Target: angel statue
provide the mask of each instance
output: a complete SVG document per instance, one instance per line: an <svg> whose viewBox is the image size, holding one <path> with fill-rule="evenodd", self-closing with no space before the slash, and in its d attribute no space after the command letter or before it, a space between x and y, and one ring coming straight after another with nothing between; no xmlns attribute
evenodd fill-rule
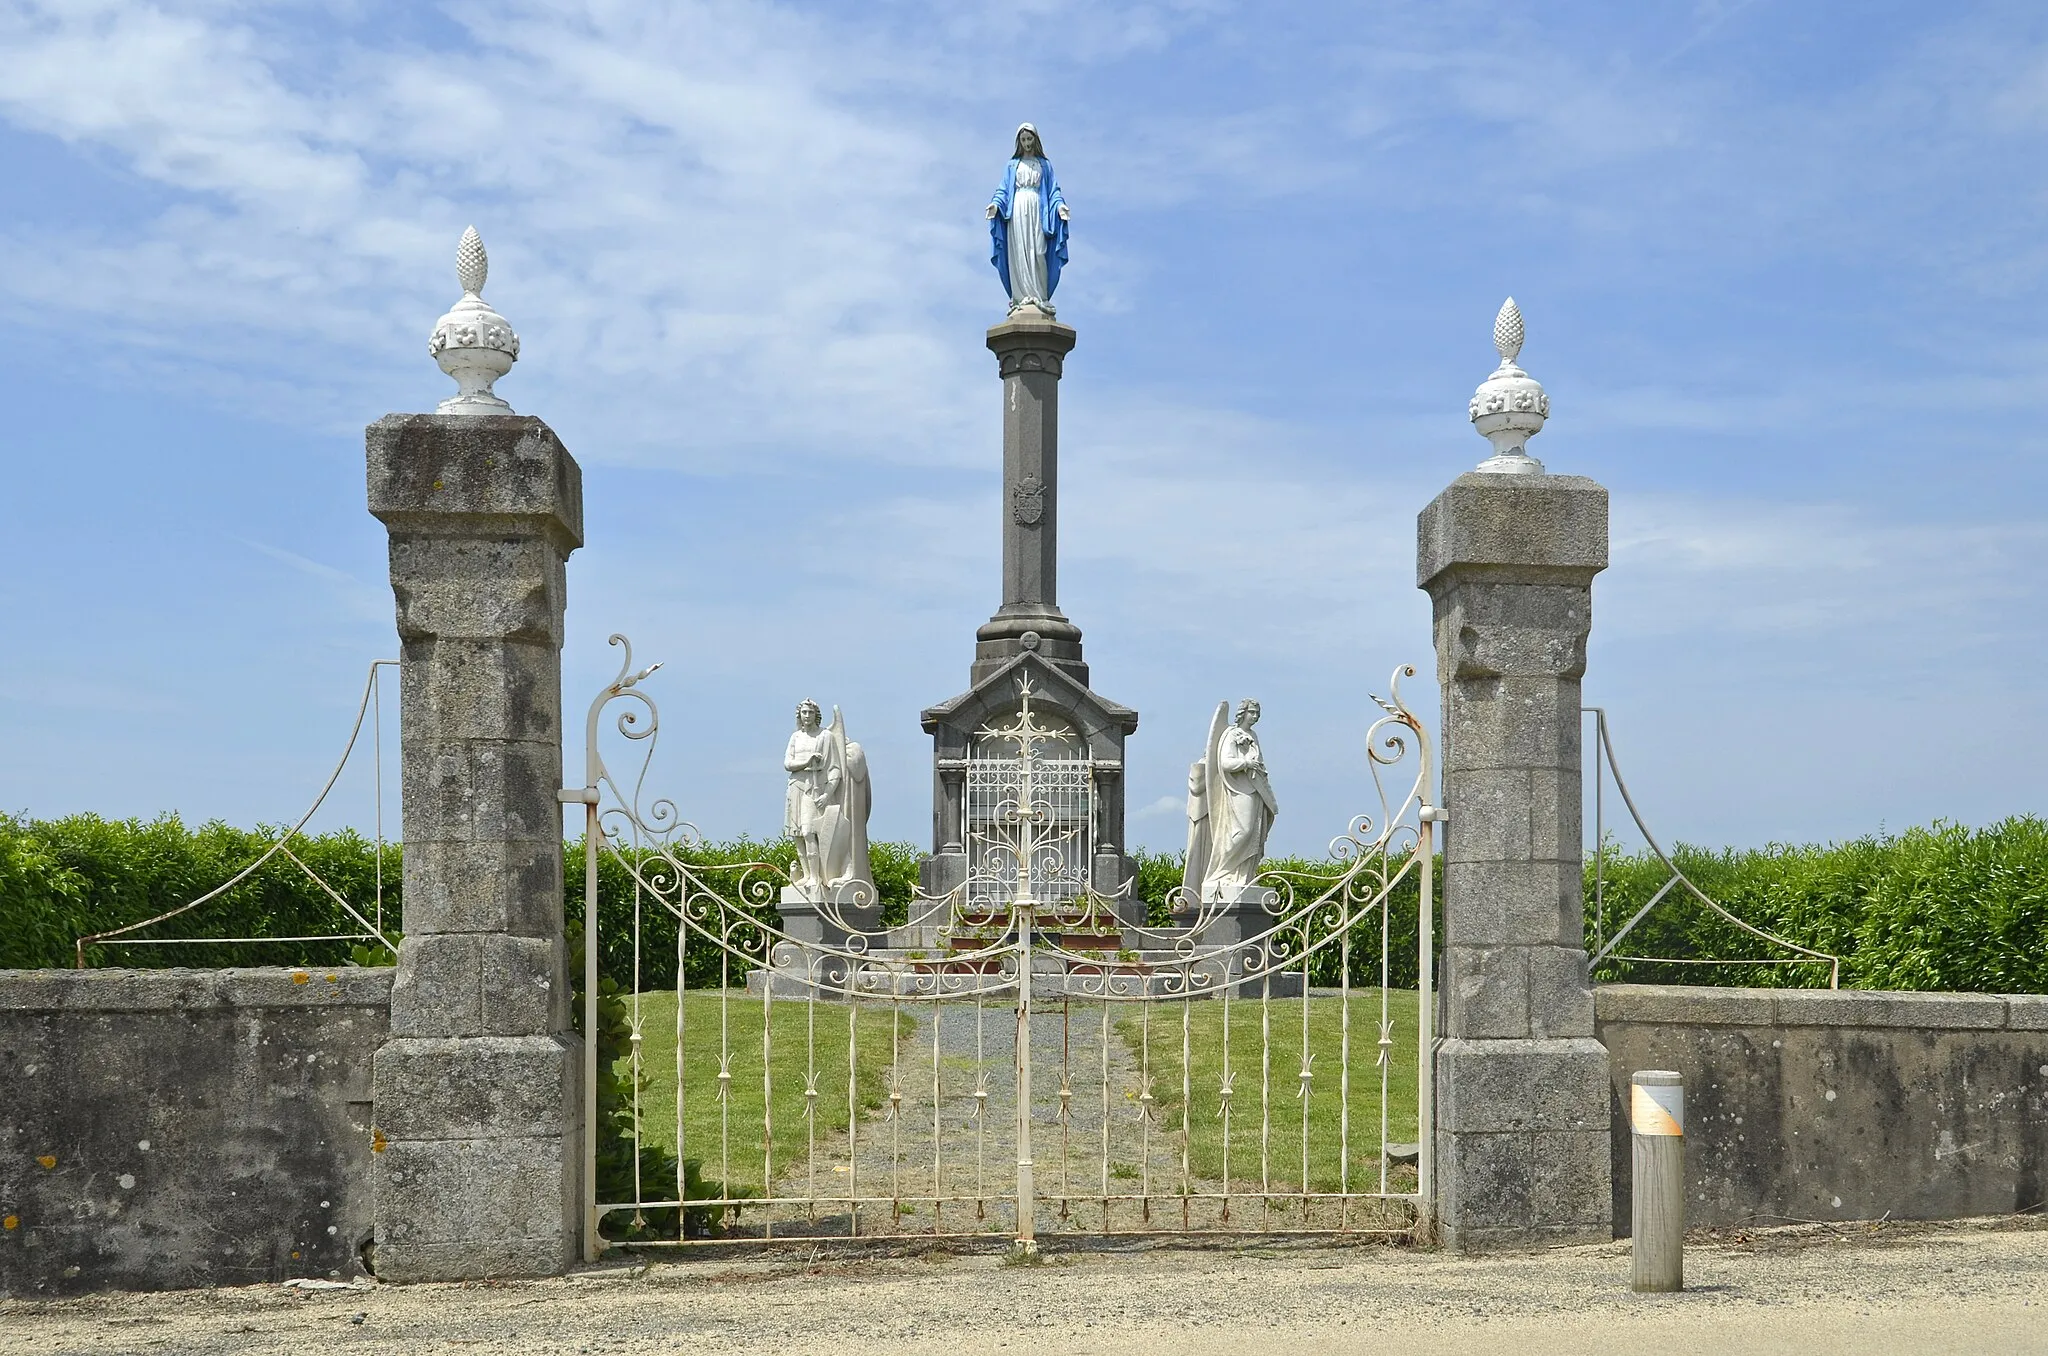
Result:
<svg viewBox="0 0 2048 1356"><path fill-rule="evenodd" d="M871 800L867 763L861 745L846 739L843 719L837 706L830 727L823 727L819 705L806 698L796 709L797 728L786 747L784 766L789 775L785 806L785 833L796 841L797 855L791 874L793 886L814 903L850 884L864 885L868 901L875 896L866 836Z"/></svg>
<svg viewBox="0 0 2048 1356"><path fill-rule="evenodd" d="M992 262L1009 295L1012 314L1029 303L1050 316L1055 314L1051 299L1068 256L1069 211L1034 125L1026 122L1017 131L1013 157L1008 161L1003 180L986 209L992 240Z"/></svg>
<svg viewBox="0 0 2048 1356"><path fill-rule="evenodd" d="M1189 779L1189 837L1183 882L1189 902L1232 902L1254 883L1264 859L1267 838L1277 813L1277 805L1253 728L1261 715L1258 701L1242 701L1235 723L1229 720L1229 702L1218 703L1203 756L1191 765Z"/></svg>

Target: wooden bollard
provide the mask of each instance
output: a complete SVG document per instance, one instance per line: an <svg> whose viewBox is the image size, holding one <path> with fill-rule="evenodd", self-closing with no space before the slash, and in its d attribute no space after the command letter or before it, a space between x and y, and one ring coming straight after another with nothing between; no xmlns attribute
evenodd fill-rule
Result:
<svg viewBox="0 0 2048 1356"><path fill-rule="evenodd" d="M1682 1075L1674 1071L1650 1070L1634 1072L1631 1079L1633 1289L1638 1292L1676 1292L1683 1289L1684 1181L1684 1099Z"/></svg>

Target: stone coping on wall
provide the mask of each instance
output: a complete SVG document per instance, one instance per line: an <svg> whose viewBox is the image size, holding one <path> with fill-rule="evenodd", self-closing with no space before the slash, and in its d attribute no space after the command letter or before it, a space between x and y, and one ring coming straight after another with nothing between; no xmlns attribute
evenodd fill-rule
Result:
<svg viewBox="0 0 2048 1356"><path fill-rule="evenodd" d="M395 970L390 967L333 967L272 967L50 970L0 970L0 1011L138 1012L230 1008L299 1008L317 1006L387 1006Z"/></svg>
<svg viewBox="0 0 2048 1356"><path fill-rule="evenodd" d="M1771 989L1664 985L1608 984L1594 988L1596 1022L1671 1025L1775 1027L1854 1027L1935 1030L2048 1030L2048 995L2009 995L1892 991Z"/></svg>

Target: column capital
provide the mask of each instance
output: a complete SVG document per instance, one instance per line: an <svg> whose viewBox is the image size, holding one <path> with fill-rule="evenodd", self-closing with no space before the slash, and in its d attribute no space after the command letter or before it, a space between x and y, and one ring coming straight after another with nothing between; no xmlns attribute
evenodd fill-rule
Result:
<svg viewBox="0 0 2048 1356"><path fill-rule="evenodd" d="M521 535L537 532L549 538L564 555L582 546L583 512L580 467L545 421L533 416L391 414L366 429L368 507L394 534L457 535L509 530Z"/></svg>
<svg viewBox="0 0 2048 1356"><path fill-rule="evenodd" d="M1045 371L1056 378L1062 375L1064 356L1074 348L1077 338L1075 329L1027 308L987 331L987 346L997 356L1000 376L1006 377L1028 371Z"/></svg>
<svg viewBox="0 0 2048 1356"><path fill-rule="evenodd" d="M1468 471L1451 483L1418 516L1417 585L1434 594L1463 578L1491 578L1507 583L1586 583L1608 565L1608 491L1586 476L1506 476Z"/></svg>

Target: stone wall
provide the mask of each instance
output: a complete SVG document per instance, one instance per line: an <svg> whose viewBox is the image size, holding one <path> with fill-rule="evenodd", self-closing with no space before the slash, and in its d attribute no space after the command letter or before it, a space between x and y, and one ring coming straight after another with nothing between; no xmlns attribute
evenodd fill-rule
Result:
<svg viewBox="0 0 2048 1356"><path fill-rule="evenodd" d="M371 1066L387 1033L392 969L0 971L0 1240L0 1294L30 1296L110 1288L159 1289L359 1274L359 1249L371 1230Z"/></svg>
<svg viewBox="0 0 2048 1356"><path fill-rule="evenodd" d="M1799 1220L1941 1219L2039 1209L2048 1198L2048 996L1746 989L1613 985L1595 989L1597 1033L1611 1055L1615 1227L1626 1234L1630 1220L1629 1133L1624 1100L1632 1070L1677 1069L1685 1078L1688 1225L1719 1226Z"/></svg>

